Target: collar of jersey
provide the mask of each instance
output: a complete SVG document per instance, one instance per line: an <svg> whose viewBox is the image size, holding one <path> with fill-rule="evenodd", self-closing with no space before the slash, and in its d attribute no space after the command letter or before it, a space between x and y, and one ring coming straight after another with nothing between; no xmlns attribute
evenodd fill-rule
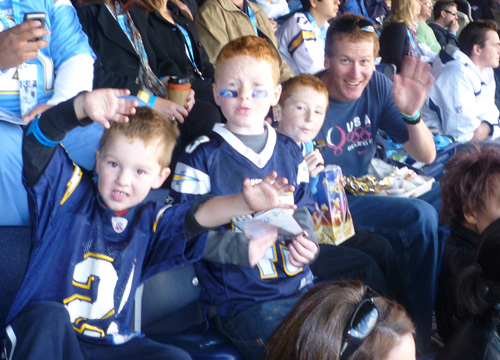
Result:
<svg viewBox="0 0 500 360"><path fill-rule="evenodd" d="M217 133L235 150L259 168L264 168L273 155L277 137L276 132L268 123L264 121L265 126L267 127L268 135L265 147L259 154L255 153L252 149L249 148L231 132L225 128L224 124L216 124L212 130Z"/></svg>

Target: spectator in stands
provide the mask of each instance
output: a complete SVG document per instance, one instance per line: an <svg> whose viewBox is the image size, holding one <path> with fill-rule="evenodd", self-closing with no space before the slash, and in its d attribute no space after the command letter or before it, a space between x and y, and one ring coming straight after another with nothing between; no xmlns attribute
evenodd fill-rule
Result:
<svg viewBox="0 0 500 360"><path fill-rule="evenodd" d="M434 32L436 38L443 49L449 44L456 46L458 46L457 36L457 32L459 28L457 11L457 6L454 2L447 0L439 0L434 5L434 22L430 23L429 25Z"/></svg>
<svg viewBox="0 0 500 360"><path fill-rule="evenodd" d="M185 107L168 99L166 81L170 75L186 75L174 72L179 70L175 63L168 54L169 49L163 46L155 29L150 25L147 12L135 5L133 0L101 0L97 1L89 0L72 0L84 30L88 35L90 44L96 54L97 58L94 74L94 88L128 88L132 94L144 100L146 104L173 121L179 122L180 136L172 157L172 165L174 166L184 147L199 136L209 133L214 123L220 120L220 114L216 107L211 104L201 101L195 102L194 92L192 90Z"/></svg>
<svg viewBox="0 0 500 360"><path fill-rule="evenodd" d="M432 29L429 26L426 21L432 16L433 5L431 0L421 0L420 12L418 16L418 20L417 39L419 45L426 44L430 49L432 51L437 54L441 51L441 46L437 40Z"/></svg>
<svg viewBox="0 0 500 360"><path fill-rule="evenodd" d="M370 18L368 14L367 9L365 6L365 2L362 0L343 0L341 1L340 10L340 14L343 14L348 12L362 16L370 20L370 21L374 22L374 20Z"/></svg>
<svg viewBox="0 0 500 360"><path fill-rule="evenodd" d="M286 61L295 75L303 73L314 74L324 69L324 52L326 35L330 20L334 18L337 14L340 0L302 0L302 11L297 12L281 25L276 35L280 43L280 51L282 56Z"/></svg>
<svg viewBox="0 0 500 360"><path fill-rule="evenodd" d="M500 359L500 276L498 264L498 259L500 255L500 220L497 219L485 229L481 236L478 247L474 257L474 261L465 268L457 280L454 294L460 314L466 321L438 354L435 360L467 360L471 359L490 360ZM500 217L498 209L498 200L500 193L497 186L494 197L496 204L490 203L492 212L484 213L491 219Z"/></svg>
<svg viewBox="0 0 500 360"><path fill-rule="evenodd" d="M170 75L183 76L189 75L191 78L191 85L197 100L204 100L214 103L211 84L214 76L214 68L201 42L193 21L184 14L178 6L180 1L175 2L166 0L142 0L152 11L150 14L150 20L162 44L167 51L169 56L174 61L174 66L168 70Z"/></svg>
<svg viewBox="0 0 500 360"><path fill-rule="evenodd" d="M311 214L314 204L308 184L308 171L299 147L290 139L276 132L264 120L271 107L277 104L281 91L279 80L279 60L275 51L267 41L256 36L245 36L229 42L221 51L215 65L214 96L228 122L224 125L216 125L209 137L200 138L178 162L172 184L172 195L182 202L191 201L205 194L226 195L241 191L239 181L249 177L257 184L271 169L283 176L296 188L294 195L285 196L280 200L298 206L292 215L304 231L285 242L283 238L277 239L277 229L263 228L255 232L232 231L234 224L229 224L208 235L223 241L232 241L244 238L251 242L256 236L278 240L270 246L264 258L253 268L202 261L194 264L203 290L201 297L203 312L215 321L216 328L230 340L247 359L260 359L266 342L271 332L302 295L312 284L312 273L308 266L318 253Z"/></svg>
<svg viewBox="0 0 500 360"><path fill-rule="evenodd" d="M380 38L380 54L382 63L390 64L394 64L399 71L401 71L401 67L404 56L419 57L423 57L427 61L432 61L436 54L428 51L428 49L419 47L417 36L417 24L418 16L420 12L421 4L420 0L395 0L392 4L392 16L389 22L384 25Z"/></svg>
<svg viewBox="0 0 500 360"><path fill-rule="evenodd" d="M365 7L367 11L369 18L373 19L376 23L377 28L381 28L386 19L389 19L392 15L391 8L392 4L392 0L364 0Z"/></svg>
<svg viewBox="0 0 500 360"><path fill-rule="evenodd" d="M446 165L446 170L440 180L442 201L441 216L442 221L450 226L451 233L446 243L440 279L440 288L439 303L441 303L440 312L436 311L440 334L446 342L455 330L455 322L452 317L457 315L457 300L454 290L458 276L462 270L473 262L475 253L479 242L479 237L490 224L500 217L497 207L500 190L500 145L493 143L485 144L469 143L460 148L457 153Z"/></svg>
<svg viewBox="0 0 500 360"><path fill-rule="evenodd" d="M282 84L283 90L275 110L275 119L278 123L278 132L288 136L301 147L309 171L309 185L313 194L317 193L319 174L325 170L324 161L319 149L313 149L313 140L321 129L328 106L328 91L320 79L312 75L301 74L288 80ZM408 299L394 253L390 245L386 239L377 235L360 231L357 232L338 246L333 246L329 244L320 244L320 254L314 263L310 267L314 275L322 279L334 279L340 277L344 279L358 279L371 286L380 282L377 278L379 271L377 268L374 274L362 274L361 270L374 260L382 272L385 284L387 283L388 290L383 293L387 295L393 296L400 302L408 306ZM355 262L363 260L366 266L355 265ZM370 257L369 261L365 260L366 256ZM356 274L350 275L354 269ZM331 266L332 262L336 265Z"/></svg>
<svg viewBox="0 0 500 360"><path fill-rule="evenodd" d="M275 0L271 1L263 0L253 0L253 2L257 3L264 11L270 22L275 32L276 32L278 24L276 20L284 16L289 15L290 11L288 2L285 0Z"/></svg>
<svg viewBox="0 0 500 360"><path fill-rule="evenodd" d="M137 102L118 98L129 90L101 89L94 92L82 94L46 111L40 119L30 124L23 141L24 179L30 198L30 215L34 222L31 254L23 282L7 318L7 327L2 331L1 352L9 358L30 359L191 359L187 353L172 346L157 343L130 329L135 291L138 285L157 273L197 260L203 256L206 239L205 231L230 221L234 216L246 215L278 206L288 208L292 206L280 202L279 198L292 189L283 178L275 181L275 174L265 177L260 185L252 185L249 179L244 182L242 193L223 198L204 198L196 203L171 206L160 203L143 202L151 188L159 188L169 173L168 165L178 130L174 123L147 107L133 109ZM106 127L96 157L97 185L91 173L84 173L70 161L59 142L70 129L90 124L92 119Z"/></svg>
<svg viewBox="0 0 500 360"><path fill-rule="evenodd" d="M320 284L311 289L288 314L272 335L267 345L265 360L285 359L292 360L325 359L340 360L415 360L414 325L401 305L378 295L358 281L340 281Z"/></svg>
<svg viewBox="0 0 500 360"><path fill-rule="evenodd" d="M383 130L395 141L400 142L413 158L425 163L432 163L436 153L432 135L424 123L420 121L420 109L433 82L426 63L410 57L405 58L402 74L394 75L394 85L381 73L375 71L375 61L379 46L377 35L371 23L362 17L346 14L335 19L330 26L326 41L325 62L327 70L319 76L329 91L330 102L325 121L316 140L324 140L328 148L322 153L326 164L338 164L346 176L361 176L366 174L376 151L375 135L379 129ZM387 238L393 247L410 297L409 311L417 326L417 345L422 349L429 345L438 264L444 244L438 239L438 217L435 209L438 189L435 188L420 199L412 199L369 195L359 196L347 195L355 228L364 231L374 232ZM421 199L434 203L434 207Z"/></svg>
<svg viewBox="0 0 500 360"><path fill-rule="evenodd" d="M17 118L28 122L51 106L69 98L84 90L91 90L94 58L86 36L82 31L73 8L63 1L16 1L0 2L0 64L0 109L10 112ZM27 225L29 221L29 212L26 191L22 185L22 127L5 121L0 121L0 142L2 146L0 154L0 198L2 202L0 209L0 225ZM73 160L84 166L94 157L92 150L86 149L93 146L96 150L102 129L94 127L76 130L68 136L64 144ZM24 15L31 12L43 12L46 16L45 28L37 21L22 22ZM22 92L19 78L24 78L25 85L29 85L29 92ZM40 40L29 41L36 38Z"/></svg>
<svg viewBox="0 0 500 360"><path fill-rule="evenodd" d="M432 72L436 80L430 91L429 96L423 109L423 116L427 125L438 129L441 135L446 135L457 141L480 141L500 136L500 130L498 126L499 111L495 103L495 82L493 68L499 67L500 51L500 42L496 23L490 20L469 23L462 31L459 37L459 49L455 48L447 49L433 65Z"/></svg>
<svg viewBox="0 0 500 360"><path fill-rule="evenodd" d="M202 42L209 56L211 62L214 63L222 47L230 41L242 36L255 35L266 39L279 55L280 46L273 29L265 13L259 5L250 1L244 0L206 0L199 10L195 18L195 23ZM292 71L284 59L280 56L280 80L284 81L293 76Z"/></svg>
<svg viewBox="0 0 500 360"><path fill-rule="evenodd" d="M472 19L473 21L482 20L495 20L494 15L489 5L489 1L487 0L469 0L468 3L470 4L471 10Z"/></svg>

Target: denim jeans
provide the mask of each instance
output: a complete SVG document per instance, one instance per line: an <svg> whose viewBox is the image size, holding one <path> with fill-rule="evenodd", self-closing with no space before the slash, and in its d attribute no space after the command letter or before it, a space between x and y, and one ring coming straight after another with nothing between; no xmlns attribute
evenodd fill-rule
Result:
<svg viewBox="0 0 500 360"><path fill-rule="evenodd" d="M0 151L0 167L2 170L0 173L0 198L2 202L2 206L0 206L0 226L7 225L29 225L29 212L28 207L27 194L22 182L23 163L22 158L22 151L23 131L20 126L0 121L0 143L2 147ZM96 122L86 127L77 128L69 132L62 143L73 161L89 170L93 170L95 163L95 154L104 128Z"/></svg>
<svg viewBox="0 0 500 360"><path fill-rule="evenodd" d="M231 318L227 317L217 316L214 319L217 330L230 340L233 344L247 360L259 360L262 358L266 344L272 332L295 305L301 297L308 289L302 289L298 295L286 298L279 299L258 303L247 308Z"/></svg>
<svg viewBox="0 0 500 360"><path fill-rule="evenodd" d="M354 223L356 229L375 233L384 236L392 245L406 286L410 304L408 310L417 328L416 346L422 350L429 347L432 323L432 316L436 295L438 271L444 245L444 239L440 240L438 233L438 215L435 207L420 199L370 195L360 196L348 195L348 200ZM438 185L428 197L429 202L440 194Z"/></svg>
<svg viewBox="0 0 500 360"><path fill-rule="evenodd" d="M93 359L123 359L160 360L165 359L190 360L191 356L182 349L170 345L157 343L150 339L142 337L135 338L121 345L109 345L87 342L83 339L78 337L70 321L69 314L64 305L54 302L40 302L32 305L23 310L11 324L0 333L0 339L4 345L7 354L13 353L13 359L70 359L74 360ZM0 351L3 351L2 347L0 344Z"/></svg>

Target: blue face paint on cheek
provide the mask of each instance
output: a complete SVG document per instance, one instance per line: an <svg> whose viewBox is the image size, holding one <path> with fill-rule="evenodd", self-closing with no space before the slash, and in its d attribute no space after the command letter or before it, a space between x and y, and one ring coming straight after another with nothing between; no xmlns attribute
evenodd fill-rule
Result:
<svg viewBox="0 0 500 360"><path fill-rule="evenodd" d="M223 89L222 91L221 89L220 95L221 97L230 98L234 98L238 97L238 92L235 90Z"/></svg>
<svg viewBox="0 0 500 360"><path fill-rule="evenodd" d="M255 98L265 98L269 95L268 94L267 90L256 90L252 91L252 97Z"/></svg>

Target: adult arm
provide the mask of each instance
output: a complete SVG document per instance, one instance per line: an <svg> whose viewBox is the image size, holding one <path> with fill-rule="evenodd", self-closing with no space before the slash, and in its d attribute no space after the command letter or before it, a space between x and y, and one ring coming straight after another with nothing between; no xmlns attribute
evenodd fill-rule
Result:
<svg viewBox="0 0 500 360"><path fill-rule="evenodd" d="M424 61L407 56L405 56L401 74L395 74L394 77L393 97L394 103L401 113L412 116L418 113L424 104L434 79L430 73L430 65ZM432 163L436 155L436 147L431 133L423 121L407 125L409 140L402 144L408 154L418 161L425 163Z"/></svg>
<svg viewBox="0 0 500 360"><path fill-rule="evenodd" d="M417 40L419 44L423 43L428 45L431 50L436 53L436 54L440 52L441 48L440 44L437 40L432 29L424 22L419 22L418 26L417 35Z"/></svg>
<svg viewBox="0 0 500 360"><path fill-rule="evenodd" d="M475 93L478 90L470 80L471 79L470 72L463 73L468 70L461 67L452 67L454 68L445 69L432 89L430 94L430 98L441 111L442 125L444 134L450 136L456 140L462 142L472 140L484 140L490 135L491 127L483 121L494 124L498 115L498 110L491 108L489 111L486 104L481 104L476 101L477 97ZM483 120L477 116L481 113L486 114L494 114L490 120L486 116ZM494 106L494 102L491 98L491 105Z"/></svg>
<svg viewBox="0 0 500 360"><path fill-rule="evenodd" d="M389 18L391 15L390 5L391 1L389 0L388 1L382 0L379 1L375 0L364 0L366 9L368 14L371 18L375 20L380 17Z"/></svg>
<svg viewBox="0 0 500 360"><path fill-rule="evenodd" d="M199 10L195 18L195 24L202 43L212 64L215 64L216 57L224 45L228 43L230 40L226 27L224 15L224 9L216 3L206 2Z"/></svg>
<svg viewBox="0 0 500 360"><path fill-rule="evenodd" d="M53 7L50 15L51 23L51 40L49 44L55 68L56 76L54 86L54 93L48 104L53 105L70 98L82 91L90 91L92 88L94 55L93 51L89 44L87 36L82 30L78 17L74 8L69 4L63 3Z"/></svg>

